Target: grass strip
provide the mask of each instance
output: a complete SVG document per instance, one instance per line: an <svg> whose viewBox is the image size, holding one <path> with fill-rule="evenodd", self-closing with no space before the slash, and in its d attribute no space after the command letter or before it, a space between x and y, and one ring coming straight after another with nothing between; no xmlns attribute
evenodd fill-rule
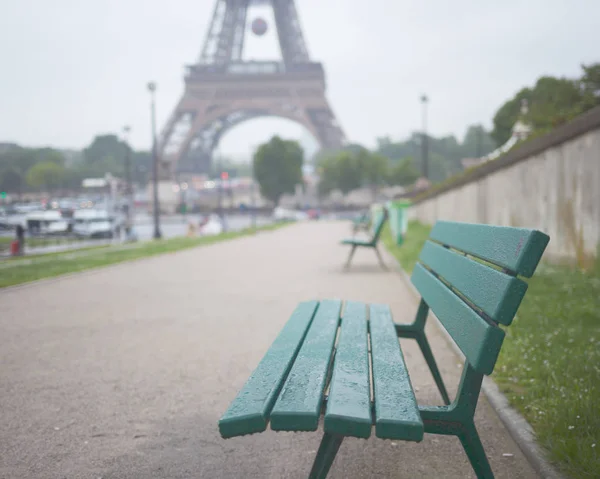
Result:
<svg viewBox="0 0 600 479"><path fill-rule="evenodd" d="M217 235L200 237L180 237L171 239L157 240L96 248L89 251L69 251L47 255L39 255L21 258L9 261L0 268L0 288L26 283L32 281L109 265L155 255L174 252L203 245L207 245L223 241L251 235L256 232L274 230L280 228L289 223L276 223L270 225Z"/></svg>

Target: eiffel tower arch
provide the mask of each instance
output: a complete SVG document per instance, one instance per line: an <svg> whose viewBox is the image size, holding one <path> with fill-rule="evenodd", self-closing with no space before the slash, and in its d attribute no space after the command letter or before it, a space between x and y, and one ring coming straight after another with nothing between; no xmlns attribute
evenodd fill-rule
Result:
<svg viewBox="0 0 600 479"><path fill-rule="evenodd" d="M186 67L184 92L159 137L160 175L163 179L208 173L211 167L212 153L224 133L241 122L264 116L274 116L290 119L304 126L315 138L322 149L334 149L346 144L345 137L326 98L326 82L322 64L310 60L293 0L215 0L215 8L198 63ZM250 7L258 4L271 6L282 56L281 61L242 61L242 55L248 19L247 14Z"/></svg>

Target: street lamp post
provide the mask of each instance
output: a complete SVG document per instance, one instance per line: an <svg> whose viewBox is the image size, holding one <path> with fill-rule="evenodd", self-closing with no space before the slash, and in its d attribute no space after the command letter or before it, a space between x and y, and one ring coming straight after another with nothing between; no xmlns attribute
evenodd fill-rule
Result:
<svg viewBox="0 0 600 479"><path fill-rule="evenodd" d="M151 117L152 139L153 170L153 207L154 229L154 239L160 239L162 235L160 231L159 216L160 212L159 208L158 187L158 159L155 117L155 99L154 95L156 88L156 82L149 82L147 86L151 97Z"/></svg>
<svg viewBox="0 0 600 479"><path fill-rule="evenodd" d="M134 206L133 197L132 181L131 160L131 149L128 143L128 139L131 128L130 126L124 126L123 129L126 152L125 161L125 169L126 189L125 193L127 209L126 214L127 214L126 221L126 233L127 239L131 238L133 225L133 204Z"/></svg>
<svg viewBox="0 0 600 479"><path fill-rule="evenodd" d="M427 124L427 106L428 98L425 94L420 97L422 105L422 123L423 121L422 134L421 150L422 156L422 173L424 178L428 179L429 168L428 167L428 147Z"/></svg>
<svg viewBox="0 0 600 479"><path fill-rule="evenodd" d="M251 191L251 210L252 228L255 229L256 227L256 202L255 183L254 160L254 158L251 158L251 185L250 183Z"/></svg>
<svg viewBox="0 0 600 479"><path fill-rule="evenodd" d="M187 215L187 203L186 192L188 188L188 182L184 182L180 184L180 185L182 210L184 223L186 221Z"/></svg>
<svg viewBox="0 0 600 479"><path fill-rule="evenodd" d="M223 189L223 180L222 175L220 155L217 155L217 209L217 213L221 221L223 221L222 199Z"/></svg>

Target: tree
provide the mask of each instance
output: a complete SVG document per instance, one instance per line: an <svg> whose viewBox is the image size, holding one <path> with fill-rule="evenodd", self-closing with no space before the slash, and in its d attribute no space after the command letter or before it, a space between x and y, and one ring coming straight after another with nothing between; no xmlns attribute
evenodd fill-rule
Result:
<svg viewBox="0 0 600 479"><path fill-rule="evenodd" d="M462 171L461 160L467 157L471 157L475 154L477 147L477 133L480 126L471 126L468 130L464 142L460 143L453 135L437 138L428 135L428 162L429 180L438 181L444 180L447 176ZM376 152L390 159L392 166L407 158L413 158L413 166L419 172L423 172L423 162L421 145L422 139L422 133L414 132L411 136L402 141L394 142L388 137L377 138L377 147ZM486 154L493 150L495 146L488 133L482 129L482 143L481 154Z"/></svg>
<svg viewBox="0 0 600 479"><path fill-rule="evenodd" d="M346 151L338 154L335 158L331 172L335 175L335 182L336 188L340 190L345 194L360 187L362 182L361 174L361 170L355 156L350 152Z"/></svg>
<svg viewBox="0 0 600 479"><path fill-rule="evenodd" d="M63 155L58 151L54 149L50 148L42 148L33 150L36 162L51 162L61 166L65 166L65 159Z"/></svg>
<svg viewBox="0 0 600 479"><path fill-rule="evenodd" d="M0 172L0 190L13 193L21 194L23 186L23 174L17 169L13 167Z"/></svg>
<svg viewBox="0 0 600 479"><path fill-rule="evenodd" d="M27 148L22 148L17 146L9 149L0 155L0 169L5 170L12 169L19 172L23 178L24 177L28 169L32 167L39 160L36 154L36 150Z"/></svg>
<svg viewBox="0 0 600 479"><path fill-rule="evenodd" d="M548 77L541 77L537 82L532 92L532 96L529 100L530 104L529 112L525 119L533 126L534 130L544 130L553 128L570 120L582 112L582 104L583 96L576 81L567 79Z"/></svg>
<svg viewBox="0 0 600 479"><path fill-rule="evenodd" d="M462 158L476 158L484 156L493 151L496 147L495 143L489 134L482 125L470 125L467 130L461 146L462 148Z"/></svg>
<svg viewBox="0 0 600 479"><path fill-rule="evenodd" d="M120 141L117 135L111 134L99 135L94 138L92 142L83 152L85 162L92 164L105 162L108 160L118 160L121 164L126 152L126 145L124 142Z"/></svg>
<svg viewBox="0 0 600 479"><path fill-rule="evenodd" d="M582 91L584 98L584 108L588 109L600 104L600 62L589 66L582 65L582 69L584 70L584 74L580 80L579 85Z"/></svg>
<svg viewBox="0 0 600 479"><path fill-rule="evenodd" d="M521 114L521 103L524 99L528 101L529 110L523 119L527 123L532 126L534 132L544 132L567 122L589 109L600 104L600 63L587 66L582 65L583 74L580 79L557 78L548 76L539 78L533 88L523 88L514 97L503 104L496 113L493 120L494 126L492 136L498 146L502 145L510 138L513 126Z"/></svg>
<svg viewBox="0 0 600 479"><path fill-rule="evenodd" d="M363 149L356 154L356 159L360 173L361 183L369 187L374 196L381 185L383 185L388 181L389 173L390 160L381 154L369 152L367 149Z"/></svg>
<svg viewBox="0 0 600 479"><path fill-rule="evenodd" d="M390 162L388 158L378 153L373 153L363 147L357 147L351 150L343 150L334 155L322 159L317 168L320 174L319 193L325 195L336 189L345 194L363 186L369 186L374 195L379 187L388 182Z"/></svg>
<svg viewBox="0 0 600 479"><path fill-rule="evenodd" d="M507 142L512 133L512 129L518 118L520 113L522 101L530 98L532 94L532 90L528 88L523 88L510 100L504 103L497 111L493 119L494 128L490 134L498 147Z"/></svg>
<svg viewBox="0 0 600 479"><path fill-rule="evenodd" d="M356 154L346 150L340 150L335 154L321 159L318 168L320 174L319 191L321 195L325 195L334 190L338 189L344 194L361 187L363 180L363 171Z"/></svg>
<svg viewBox="0 0 600 479"><path fill-rule="evenodd" d="M32 187L36 189L46 188L47 190L51 191L63 185L65 178L66 171L64 167L52 161L47 161L38 163L29 169L26 176L27 183Z"/></svg>
<svg viewBox="0 0 600 479"><path fill-rule="evenodd" d="M275 135L270 141L260 146L254 155L253 159L254 175L259 185L262 196L270 200L277 205L284 194L289 193L294 193L296 185L303 183L302 167L304 154L302 149L296 141L284 140Z"/></svg>
<svg viewBox="0 0 600 479"><path fill-rule="evenodd" d="M415 166L414 160L410 157L404 159L396 162L391 167L388 179L389 184L395 186L405 186L413 184L418 179L420 175L419 171Z"/></svg>

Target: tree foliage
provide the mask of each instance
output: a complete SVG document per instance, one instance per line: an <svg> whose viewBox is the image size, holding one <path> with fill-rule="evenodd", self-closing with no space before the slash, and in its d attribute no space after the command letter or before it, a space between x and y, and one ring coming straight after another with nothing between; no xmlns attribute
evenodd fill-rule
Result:
<svg viewBox="0 0 600 479"><path fill-rule="evenodd" d="M513 127L521 113L521 105L523 100L527 100L528 106L528 113L523 117L523 121L530 125L534 132L540 132L547 131L567 122L589 109L600 104L600 63L588 66L582 65L583 75L579 79L558 78L547 76L539 78L534 86L521 89L514 97L503 104L497 111L493 120L494 128L492 132L492 137L499 146L505 143L511 136Z"/></svg>
<svg viewBox="0 0 600 479"><path fill-rule="evenodd" d="M5 192L14 193L20 194L22 192L24 180L23 175L19 170L13 167L10 167L1 172L0 173L0 190Z"/></svg>
<svg viewBox="0 0 600 479"><path fill-rule="evenodd" d="M122 165L122 160L125 156L127 152L127 146L124 142L120 141L117 135L112 134L96 136L90 145L82 151L86 163L91 164L95 164L107 162L111 163L118 162Z"/></svg>
<svg viewBox="0 0 600 479"><path fill-rule="evenodd" d="M23 148L16 145L1 145L0 156L0 186L2 191L19 194L26 191L34 191L60 187L76 191L81 189L82 179L93 177L104 177L107 172L118 177L123 177L125 172L125 156L129 150L131 162L133 181L142 184L146 183L152 170L152 157L150 153L142 151L133 151L115 135L102 135L95 138L82 154L78 152L69 151L65 153L52 148ZM57 187L51 179L49 184L39 180L40 171L53 169L47 165L36 170L28 177L29 170L42 163L52 163L62 168L61 183ZM69 154L69 162L64 155Z"/></svg>
<svg viewBox="0 0 600 479"><path fill-rule="evenodd" d="M303 150L296 141L284 140L275 135L270 141L260 146L254 155L253 162L254 176L258 183L262 195L277 205L283 195L287 193L291 194L295 192L295 187L303 182L302 168L304 157Z"/></svg>
<svg viewBox="0 0 600 479"><path fill-rule="evenodd" d="M589 66L581 65L584 72L579 82L579 85L582 91L584 98L585 108L591 108L600 104L600 62Z"/></svg>
<svg viewBox="0 0 600 479"><path fill-rule="evenodd" d="M473 125L468 127L462 143L452 135L437 138L431 136L427 136L428 146L428 172L429 179L435 182L441 181L449 176L462 170L461 159L486 155L495 149L495 143L482 125ZM422 145L423 137L421 133L414 133L404 141L394 142L388 137L378 138L376 151L390 159L392 169L400 162L410 158L412 167L410 176L414 176L415 171L419 173L423 171Z"/></svg>
<svg viewBox="0 0 600 479"><path fill-rule="evenodd" d="M419 176L412 159L408 158L404 160L394 162L381 153L372 152L363 147L359 149L345 150L321 159L318 165L318 170L320 178L318 187L320 195L325 195L334 190L339 190L344 194L361 187L369 187L375 194L380 187L387 185L407 185L413 183Z"/></svg>
<svg viewBox="0 0 600 479"><path fill-rule="evenodd" d="M63 186L66 176L66 169L61 164L48 160L36 164L28 170L26 177L27 183L32 187L38 189L44 189L51 191Z"/></svg>
<svg viewBox="0 0 600 479"><path fill-rule="evenodd" d="M392 185L403 186L407 186L412 184L419 178L420 174L412 157L407 157L402 160L396 161L391 167L389 175L389 183Z"/></svg>

